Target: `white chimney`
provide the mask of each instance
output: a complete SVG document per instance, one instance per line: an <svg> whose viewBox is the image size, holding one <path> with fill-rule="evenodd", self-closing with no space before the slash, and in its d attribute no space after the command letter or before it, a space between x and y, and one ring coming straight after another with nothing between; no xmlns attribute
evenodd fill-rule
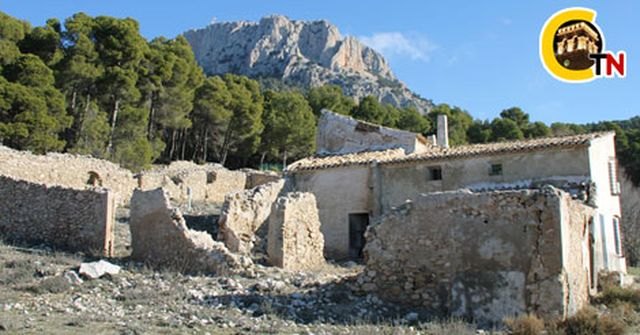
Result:
<svg viewBox="0 0 640 335"><path fill-rule="evenodd" d="M437 141L437 145L443 148L448 148L449 146L448 133L448 126L447 115L443 114L439 114L437 117L437 135L436 139Z"/></svg>

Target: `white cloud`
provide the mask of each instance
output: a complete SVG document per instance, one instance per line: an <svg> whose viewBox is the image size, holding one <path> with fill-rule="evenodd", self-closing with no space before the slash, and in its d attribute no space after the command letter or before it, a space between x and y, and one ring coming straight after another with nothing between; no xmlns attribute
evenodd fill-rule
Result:
<svg viewBox="0 0 640 335"><path fill-rule="evenodd" d="M381 32L368 36L360 36L359 38L363 43L381 53L387 57L391 57L395 56L402 57L408 57L413 60L425 61L425 62L429 61L431 52L436 49L436 46L424 37L417 35L406 35L400 32Z"/></svg>

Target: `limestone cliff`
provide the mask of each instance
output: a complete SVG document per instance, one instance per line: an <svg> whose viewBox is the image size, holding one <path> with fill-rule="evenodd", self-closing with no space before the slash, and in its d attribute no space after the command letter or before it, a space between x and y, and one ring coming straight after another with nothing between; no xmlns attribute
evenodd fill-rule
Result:
<svg viewBox="0 0 640 335"><path fill-rule="evenodd" d="M381 101L398 106L414 106L424 113L432 107L431 102L416 95L394 76L385 59L378 53L352 37L342 37L336 27L325 20L315 21L299 21L276 15L263 18L258 22L234 22L214 23L204 28L185 32L184 35L192 46L196 59L207 74L235 73L257 78L276 78L294 86L313 87L329 83L341 86L346 94L359 99L368 95L378 96Z"/></svg>

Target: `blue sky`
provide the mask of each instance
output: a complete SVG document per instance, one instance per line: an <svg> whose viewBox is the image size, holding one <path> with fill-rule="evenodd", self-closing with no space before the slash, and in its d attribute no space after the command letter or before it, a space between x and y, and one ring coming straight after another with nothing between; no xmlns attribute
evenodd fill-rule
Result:
<svg viewBox="0 0 640 335"><path fill-rule="evenodd" d="M490 119L498 115L501 110L513 106L519 106L529 113L533 121L581 123L629 118L640 114L640 71L640 13L640 3L631 0L619 1L503 1L499 2L477 1L380 1L376 0L360 1L232 0L222 1L200 0L193 1L105 0L72 1L68 0L5 0L0 2L0 10L40 26L50 17L63 19L79 11L94 15L106 15L135 18L139 21L143 35L148 38L159 36L173 37L188 29L204 27L212 21L256 20L269 14L282 14L294 19L327 19L338 27L342 34L356 36L381 51L388 59L395 74L413 90L437 103L444 102L467 109L475 118ZM557 10L580 5L598 11L596 21L606 38L606 49L614 51L623 50L627 52L627 77L623 79L600 79L584 84L569 84L557 81L545 72L538 58L538 41L540 30L545 20Z"/></svg>

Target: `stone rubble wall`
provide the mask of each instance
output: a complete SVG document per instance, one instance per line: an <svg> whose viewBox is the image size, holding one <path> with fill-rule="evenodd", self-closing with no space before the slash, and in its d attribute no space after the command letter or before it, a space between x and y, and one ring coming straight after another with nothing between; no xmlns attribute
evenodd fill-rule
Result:
<svg viewBox="0 0 640 335"><path fill-rule="evenodd" d="M208 233L189 230L179 209L172 208L167 192L161 188L149 191L135 190L131 202L131 214L130 221L132 253L131 258L159 268L168 268L187 273L199 273L221 275L227 275L241 273L251 270L252 264L250 259L232 253L220 242L216 242Z"/></svg>
<svg viewBox="0 0 640 335"><path fill-rule="evenodd" d="M228 170L218 164L211 164L199 165L192 162L182 161L176 161L167 166L145 171L138 176L141 178L141 185L143 190L151 190L160 187L164 188L170 195L171 200L175 203L183 204L187 202L189 197L188 194L190 188L192 202L222 203L227 193L244 190L247 181L247 177L245 173L241 171L234 171Z"/></svg>
<svg viewBox="0 0 640 335"><path fill-rule="evenodd" d="M277 198L273 205L268 223L268 245L267 249L269 264L292 271L314 270L326 263L323 255L324 239L320 229L320 223L315 196L311 193L292 192Z"/></svg>
<svg viewBox="0 0 640 335"><path fill-rule="evenodd" d="M330 155L355 153L365 151L378 151L390 149L400 148L404 149L407 154L425 152L430 145L419 140L420 136L418 134L407 131L389 128L357 120L348 116L341 115L324 109L318 122L318 127L316 135L316 153L320 155Z"/></svg>
<svg viewBox="0 0 640 335"><path fill-rule="evenodd" d="M6 176L0 176L0 237L10 241L33 244L41 244L73 252L83 252L96 256L112 256L114 243L115 194L111 191L103 188L79 189L68 188L37 183Z"/></svg>
<svg viewBox="0 0 640 335"><path fill-rule="evenodd" d="M268 220L273 204L280 193L284 186L284 180L281 180L262 185L252 189L229 194L226 198L219 221L219 233L218 240L223 241L229 250L240 253L244 255L266 253L266 246L263 241L268 232Z"/></svg>
<svg viewBox="0 0 640 335"><path fill-rule="evenodd" d="M102 180L102 186L116 192L118 204L127 204L137 183L130 171L114 163L104 160L93 158L89 156L55 153L49 153L45 155L35 155L30 152L14 150L0 145L0 175L10 176L24 180L49 185L54 185L81 190L88 186L89 172L92 171L98 174Z"/></svg>
<svg viewBox="0 0 640 335"><path fill-rule="evenodd" d="M572 200L568 194L551 187L540 190L529 190L477 193L463 191L423 194L383 216L367 230L365 252L366 267L358 282L364 291L375 292L387 300L415 306L422 306L445 315L470 318L491 324L500 323L504 317L533 312L544 317L566 317L583 307L588 302L588 222L595 210Z"/></svg>
<svg viewBox="0 0 640 335"><path fill-rule="evenodd" d="M239 171L246 173L246 180L245 189L250 189L254 188L258 186L277 181L282 178L282 174L272 171L263 171L246 168Z"/></svg>

